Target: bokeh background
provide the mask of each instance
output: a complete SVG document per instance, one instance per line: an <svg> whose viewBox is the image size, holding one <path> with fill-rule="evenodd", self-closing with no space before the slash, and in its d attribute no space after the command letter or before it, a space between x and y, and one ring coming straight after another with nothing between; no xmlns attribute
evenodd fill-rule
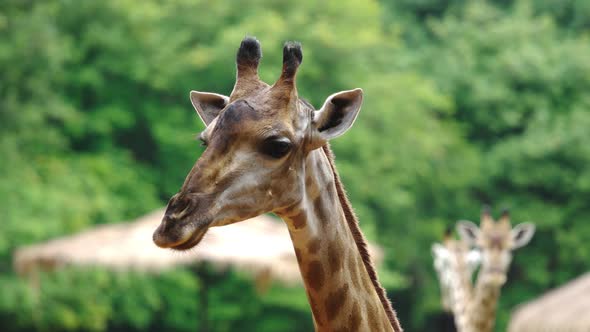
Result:
<svg viewBox="0 0 590 332"><path fill-rule="evenodd" d="M67 268L40 274L35 282L17 275L11 263L16 247L76 233L91 226L131 219L162 206L179 187L203 148L193 138L203 128L187 97L191 89L229 94L234 83L234 53L245 34L256 36L263 44L262 79L272 82L279 76L283 41L302 41L305 59L298 75L299 93L318 107L333 92L362 86L366 101L353 129L333 142L338 166L365 233L386 251L380 274L406 331L438 331L449 319L442 312L429 246L459 219L478 220L481 204L490 204L496 211L510 207L514 222L533 221L538 229L531 244L517 252L501 295L496 332L504 330L512 308L590 269L590 2L585 0L475 1L447 0L298 1L100 0L2 0L0 4L0 325L2 331L307 331L313 327L303 289L274 285L264 293L257 292L252 280L238 271L180 268L159 273L113 272L100 268ZM206 287L208 295L206 312L199 297Z"/></svg>

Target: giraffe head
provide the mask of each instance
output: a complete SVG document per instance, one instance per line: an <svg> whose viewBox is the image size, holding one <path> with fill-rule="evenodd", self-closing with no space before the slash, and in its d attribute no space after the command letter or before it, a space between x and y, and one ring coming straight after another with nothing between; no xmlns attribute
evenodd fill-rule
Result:
<svg viewBox="0 0 590 332"><path fill-rule="evenodd" d="M434 261L434 267L440 282L442 303L444 309L450 311L453 307L453 300L451 296L451 290L455 282L460 282L460 280L453 280L459 277L456 273L461 273L465 281L470 281L473 274L481 262L481 255L479 249L469 249L468 245L462 241L458 241L454 239L448 234L442 243L434 243L431 248Z"/></svg>
<svg viewBox="0 0 590 332"><path fill-rule="evenodd" d="M262 54L259 42L254 38L246 37L241 44L236 55L237 75L235 86L229 97L213 93L190 91L190 101L206 127L199 137L206 148L187 176L179 192L170 199L163 220L154 233L153 240L160 247L182 250L196 246L210 227L225 225L291 206L299 202L304 194L305 179L304 160L310 152L326 144L328 140L343 134L354 122L360 109L362 101L362 90L358 89L331 94L318 111L298 97L295 81L297 70L302 61L302 51L299 43L287 42L283 49L283 67L279 78L272 86L259 79L257 71Z"/></svg>
<svg viewBox="0 0 590 332"><path fill-rule="evenodd" d="M479 275L484 277L484 281L496 285L503 285L506 280L507 271L512 259L512 251L528 244L535 232L535 226L531 223L522 223L517 225L513 228L511 226L509 212L505 210L498 221L494 221L490 213L488 208L484 208L481 216L480 229L472 221L459 221L457 225L457 229L463 240L475 247L480 248L482 256L482 270Z"/></svg>

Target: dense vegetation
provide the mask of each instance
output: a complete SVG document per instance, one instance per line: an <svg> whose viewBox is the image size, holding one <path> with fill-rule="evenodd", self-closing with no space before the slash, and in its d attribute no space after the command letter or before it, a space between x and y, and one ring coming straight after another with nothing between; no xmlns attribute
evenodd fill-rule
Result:
<svg viewBox="0 0 590 332"><path fill-rule="evenodd" d="M430 244L458 219L477 219L481 203L511 208L514 221L534 221L539 228L531 244L517 253L501 298L497 331L503 330L512 307L590 269L590 204L590 2L581 0L481 1L439 0L353 1L283 1L257 0L245 2L181 0L28 1L6 0L0 2L0 213L0 325L3 331L98 331L113 330L194 331L197 325L212 331L309 331L311 324L303 290L276 286L263 295L257 294L249 279L235 272L175 270L158 275L73 269L39 275L38 281L18 278L11 265L11 254L19 246L77 232L96 224L133 218L164 204L178 188L202 149L193 138L202 127L188 100L189 89L229 94L234 82L234 54L244 34L257 35L263 46L262 79L273 82L279 73L282 41L294 39L303 42L305 57L298 79L299 93L318 107L330 93L359 86L365 90L365 105L352 131L333 143L338 166L366 234L386 249L386 260L380 272L407 331L435 331L442 318L438 290L431 264ZM198 297L205 289L209 295L207 311Z"/></svg>

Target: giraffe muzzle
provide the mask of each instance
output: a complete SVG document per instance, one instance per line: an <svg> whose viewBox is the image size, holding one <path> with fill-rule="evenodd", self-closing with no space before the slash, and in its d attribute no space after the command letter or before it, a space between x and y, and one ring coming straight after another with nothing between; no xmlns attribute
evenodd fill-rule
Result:
<svg viewBox="0 0 590 332"><path fill-rule="evenodd" d="M162 221L153 234L153 241L158 247L165 248L169 248L177 250L186 250L194 247L200 242L208 230L211 222L207 219L202 219L198 221L175 220L165 216Z"/></svg>
<svg viewBox="0 0 590 332"><path fill-rule="evenodd" d="M212 219L205 214L198 213L199 204L196 200L185 195L177 194L171 198L162 221L153 234L153 241L158 247L179 250L187 250L197 245L206 233L210 226Z"/></svg>

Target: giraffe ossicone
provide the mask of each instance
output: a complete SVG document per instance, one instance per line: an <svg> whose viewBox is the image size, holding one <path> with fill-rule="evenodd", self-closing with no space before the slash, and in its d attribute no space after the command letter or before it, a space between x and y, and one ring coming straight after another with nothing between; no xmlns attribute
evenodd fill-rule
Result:
<svg viewBox="0 0 590 332"><path fill-rule="evenodd" d="M287 42L283 49L283 68L277 81L272 86L260 80L257 69L263 54L256 38L246 37L241 43L236 56L237 73L235 86L229 96L212 93L191 91L190 100L206 127L199 137L207 147L188 174L180 190L169 201L164 218L154 233L153 240L159 247L183 250L196 246L210 227L227 225L273 211L287 223L306 289L317 331L402 331L399 323L384 290L380 285L367 250L367 246L336 170L328 141L346 132L353 124L361 108L363 94L361 89L338 92L329 96L319 110L297 96L296 75L304 57L299 43Z"/></svg>

